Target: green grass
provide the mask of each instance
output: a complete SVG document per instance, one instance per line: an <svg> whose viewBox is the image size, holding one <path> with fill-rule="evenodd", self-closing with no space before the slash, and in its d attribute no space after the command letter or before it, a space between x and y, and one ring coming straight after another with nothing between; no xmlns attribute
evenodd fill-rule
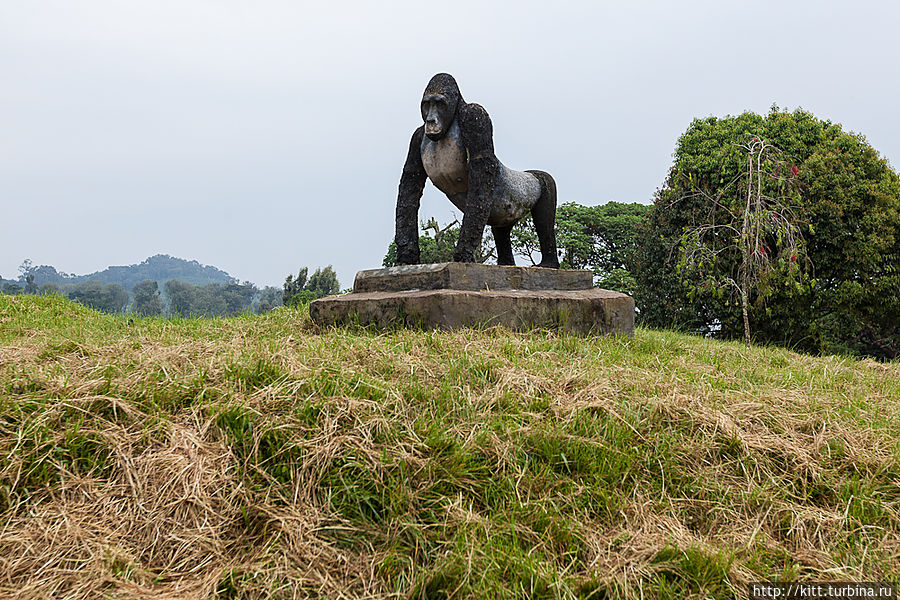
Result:
<svg viewBox="0 0 900 600"><path fill-rule="evenodd" d="M626 598L743 597L750 580L900 580L900 365L835 357L814 357L639 328L633 338L585 338L494 329L451 332L316 327L302 309L217 320L133 319L102 315L55 297L0 297L0 573L0 595L132 598L167 594L230 598Z"/></svg>

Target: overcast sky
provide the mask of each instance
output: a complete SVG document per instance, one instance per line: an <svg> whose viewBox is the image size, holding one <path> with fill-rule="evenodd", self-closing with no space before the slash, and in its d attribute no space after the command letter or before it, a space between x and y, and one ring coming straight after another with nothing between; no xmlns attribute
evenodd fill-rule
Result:
<svg viewBox="0 0 900 600"><path fill-rule="evenodd" d="M157 0L0 0L0 276L12 278L25 257L77 275L141 260L158 252L200 261L261 285L280 285L289 271L333 264L345 288L359 269L379 267L392 234L397 187L411 132L420 124L419 101L431 75L445 70L456 77L466 101L482 103L493 119L497 157L512 169L544 169L556 178L561 203L649 202L666 175L677 138L695 117L801 107L863 135L896 168L900 161L900 2L771 2L685 1L549 2L349 2ZM428 183L420 215L447 222L455 218L450 202Z"/></svg>

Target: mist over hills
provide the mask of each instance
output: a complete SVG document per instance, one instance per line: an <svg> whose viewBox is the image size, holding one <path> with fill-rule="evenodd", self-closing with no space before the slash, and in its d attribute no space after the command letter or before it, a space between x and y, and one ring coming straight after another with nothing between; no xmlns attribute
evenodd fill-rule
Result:
<svg viewBox="0 0 900 600"><path fill-rule="evenodd" d="M284 286L267 286L260 288L248 281L240 281L219 268L163 254L156 254L139 263L125 266L110 266L103 270L84 275L67 274L49 265L36 266L27 258L19 268L20 274L16 280L0 280L0 295L59 295L99 311L112 314L128 313L148 317L156 316L201 317L232 316L247 312L257 314L267 312L296 296L295 302L300 303L340 292L340 284L331 266L317 269L307 277L308 267L302 267L296 277L288 276Z"/></svg>
<svg viewBox="0 0 900 600"><path fill-rule="evenodd" d="M213 266L200 264L197 260L187 260L163 254L157 254L146 259L140 263L124 266L110 266L103 270L83 275L76 275L58 271L54 266L44 265L29 268L28 273L34 275L34 283L39 286L46 284L66 285L94 281L106 284L116 283L130 291L136 283L146 280L156 280L161 287L166 281L174 279L194 285L205 285L213 283L237 283L238 280L225 271ZM25 283L24 272L15 280L21 284Z"/></svg>

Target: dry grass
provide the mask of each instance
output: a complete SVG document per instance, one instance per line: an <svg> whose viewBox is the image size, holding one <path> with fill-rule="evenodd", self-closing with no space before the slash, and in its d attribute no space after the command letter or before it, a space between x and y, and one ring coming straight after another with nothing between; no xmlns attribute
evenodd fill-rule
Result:
<svg viewBox="0 0 900 600"><path fill-rule="evenodd" d="M900 472L897 459L900 424L900 365L831 357L817 358L641 329L634 339L584 339L493 330L452 332L318 330L301 311L212 321L124 320L91 312L57 298L0 297L0 596L20 598L478 598L746 597L746 582L769 579L898 580L900 573Z"/></svg>

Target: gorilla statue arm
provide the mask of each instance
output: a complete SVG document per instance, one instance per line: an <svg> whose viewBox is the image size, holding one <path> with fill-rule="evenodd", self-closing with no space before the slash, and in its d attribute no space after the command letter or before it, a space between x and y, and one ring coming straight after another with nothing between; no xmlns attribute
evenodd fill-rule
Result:
<svg viewBox="0 0 900 600"><path fill-rule="evenodd" d="M396 212L396 229L395 242L397 250L397 264L418 264L420 257L418 234L418 212L420 203L427 177L422 161L421 150L424 133L424 124L413 133L407 158L401 175Z"/></svg>

